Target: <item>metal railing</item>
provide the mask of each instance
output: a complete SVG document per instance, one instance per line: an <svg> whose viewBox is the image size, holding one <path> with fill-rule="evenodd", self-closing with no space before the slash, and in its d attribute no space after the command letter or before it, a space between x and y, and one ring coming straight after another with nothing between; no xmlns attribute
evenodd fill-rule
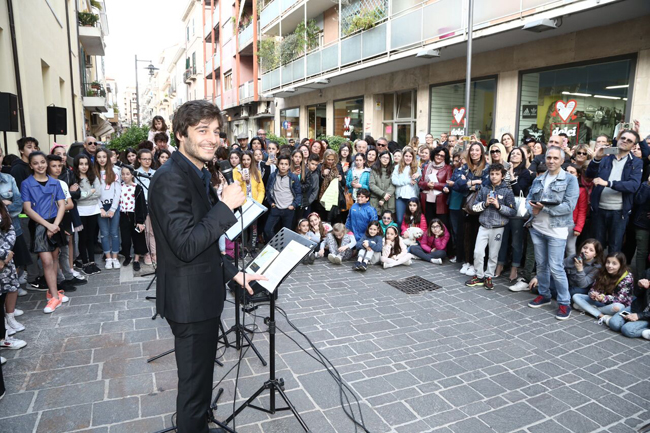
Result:
<svg viewBox="0 0 650 433"><path fill-rule="evenodd" d="M196 66L194 65L187 69L186 69L183 76L186 83L191 80L195 78L196 74Z"/></svg>
<svg viewBox="0 0 650 433"><path fill-rule="evenodd" d="M106 97L106 90L102 84L90 83L86 83L83 85L84 91L83 95L87 97Z"/></svg>

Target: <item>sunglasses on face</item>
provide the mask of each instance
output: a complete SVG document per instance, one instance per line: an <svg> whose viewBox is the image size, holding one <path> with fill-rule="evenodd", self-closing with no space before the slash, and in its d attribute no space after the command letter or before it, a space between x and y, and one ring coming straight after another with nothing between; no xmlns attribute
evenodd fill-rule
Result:
<svg viewBox="0 0 650 433"><path fill-rule="evenodd" d="M576 152L576 156L577 155L587 156L589 154L586 152Z"/></svg>
<svg viewBox="0 0 650 433"><path fill-rule="evenodd" d="M494 150L490 150L490 152L491 154L496 153L501 153L501 151L497 149L492 149Z"/></svg>
<svg viewBox="0 0 650 433"><path fill-rule="evenodd" d="M628 138L624 137L621 137L619 141L625 142L626 143L631 144L635 143L635 140L633 139Z"/></svg>

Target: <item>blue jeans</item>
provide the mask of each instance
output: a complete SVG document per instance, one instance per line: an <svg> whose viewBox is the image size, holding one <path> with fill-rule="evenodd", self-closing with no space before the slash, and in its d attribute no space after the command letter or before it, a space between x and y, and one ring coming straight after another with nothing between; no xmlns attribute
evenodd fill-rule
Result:
<svg viewBox="0 0 650 433"><path fill-rule="evenodd" d="M275 228L278 222L281 222L282 227L292 229L291 225L293 221L295 213L295 210L285 209L271 208L269 214L266 224L265 231L264 230L265 239L267 242L273 238L276 233Z"/></svg>
<svg viewBox="0 0 650 433"><path fill-rule="evenodd" d="M604 303L596 301L590 298L588 294L575 294L573 297L573 302L587 313L597 318L602 314L612 316L626 307L623 304L619 303L604 304Z"/></svg>
<svg viewBox="0 0 650 433"><path fill-rule="evenodd" d="M512 266L517 268L521 267L524 250L524 235L525 237L524 227L525 219L512 218L504 228L501 247L499 253L498 260L498 264L504 266L507 262L509 246L512 246Z"/></svg>
<svg viewBox="0 0 650 433"><path fill-rule="evenodd" d="M616 252L620 252L622 249L623 240L629 218L629 214L624 214L622 210L611 210L599 209L597 213L593 214L591 220L594 225L595 238L600 241L603 247L608 249L608 253Z"/></svg>
<svg viewBox="0 0 650 433"><path fill-rule="evenodd" d="M409 253L423 260L428 261L432 259L444 259L446 256L446 250L438 250L428 253L427 253L418 245L414 245L409 248Z"/></svg>
<svg viewBox="0 0 650 433"><path fill-rule="evenodd" d="M643 330L650 329L650 322L641 320L633 322L628 321L624 319L624 317L619 314L615 314L609 321L609 326L611 330L618 332L620 331L624 336L631 338L640 338ZM632 308L628 307L624 311L630 312Z"/></svg>
<svg viewBox="0 0 650 433"><path fill-rule="evenodd" d="M401 227L403 217L407 208L410 199L400 198L396 198L396 220L395 222L397 223L398 227Z"/></svg>
<svg viewBox="0 0 650 433"><path fill-rule="evenodd" d="M534 246L535 258L537 268L538 290L539 294L547 299L552 297L550 287L551 275L555 281L555 287L557 291L557 304L569 306L571 299L569 293L568 280L564 268L563 262L566 243L566 239L554 238L543 234L531 227L530 232Z"/></svg>
<svg viewBox="0 0 650 433"><path fill-rule="evenodd" d="M120 213L119 206L112 218L105 217L107 218L98 217L98 222L100 230L100 235L102 247L104 254L108 254L111 253L116 254L120 251L119 232L119 227Z"/></svg>
<svg viewBox="0 0 650 433"><path fill-rule="evenodd" d="M569 286L569 294L572 300L575 294L586 294L590 291L590 286L588 286L584 288L578 288ZM550 288L552 295L553 298L557 299L557 291L555 287L555 281L551 278Z"/></svg>

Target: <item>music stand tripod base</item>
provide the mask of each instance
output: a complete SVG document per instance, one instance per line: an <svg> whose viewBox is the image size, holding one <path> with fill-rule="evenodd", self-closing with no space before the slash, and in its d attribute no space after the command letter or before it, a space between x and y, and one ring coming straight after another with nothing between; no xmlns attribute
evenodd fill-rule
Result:
<svg viewBox="0 0 650 433"><path fill-rule="evenodd" d="M269 374L269 378L256 392L237 408L235 412L228 417L223 423L228 424L240 413L247 407L255 409L266 413L273 414L278 411L290 410L305 432L310 432L309 428L287 396L284 390L284 382L282 378L276 378L276 368L275 357L276 353L275 342L276 329L275 312L275 297L271 293L270 300L270 314L267 322L269 329L269 355L270 361ZM285 228L284 228L268 242L272 247L279 251L283 250L291 241L295 241L301 244L310 247L310 253L317 244L308 240ZM270 400L269 409L264 408L252 404L252 402L260 396L266 389L270 391ZM278 408L276 406L276 392L278 393L287 406ZM289 274L293 271L294 267L291 271L286 274L278 286L275 290L279 287Z"/></svg>

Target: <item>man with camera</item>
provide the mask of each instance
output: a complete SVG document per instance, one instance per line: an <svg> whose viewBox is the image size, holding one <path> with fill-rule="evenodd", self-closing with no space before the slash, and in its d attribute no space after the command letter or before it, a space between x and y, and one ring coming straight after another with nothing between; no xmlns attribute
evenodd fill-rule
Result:
<svg viewBox="0 0 650 433"><path fill-rule="evenodd" d="M168 321L175 338L175 353L178 370L177 429L178 433L203 433L223 431L219 429L209 430L207 415L211 398L219 325L225 297L225 283L231 280L243 285L243 274L228 261L222 261L217 241L237 220L232 211L244 203L245 197L239 185L231 184L223 189L222 200L218 199L210 183L211 176L205 166L213 157L218 144L222 120L219 108L207 101L195 100L183 104L174 115L173 128L179 148L155 174L150 184L149 207L153 229L157 242L158 266L156 271L157 279L156 311ZM264 278L249 274L246 278L246 289L253 294L248 282Z"/></svg>
<svg viewBox="0 0 650 433"><path fill-rule="evenodd" d="M593 179L594 187L591 194L590 204L594 226L595 236L610 253L621 251L624 235L632 208L634 195L640 186L643 168L643 162L630 153L635 144L639 142L639 134L632 130L624 130L618 139L616 148L609 147L601 143L596 145L594 156L586 171L586 177Z"/></svg>

